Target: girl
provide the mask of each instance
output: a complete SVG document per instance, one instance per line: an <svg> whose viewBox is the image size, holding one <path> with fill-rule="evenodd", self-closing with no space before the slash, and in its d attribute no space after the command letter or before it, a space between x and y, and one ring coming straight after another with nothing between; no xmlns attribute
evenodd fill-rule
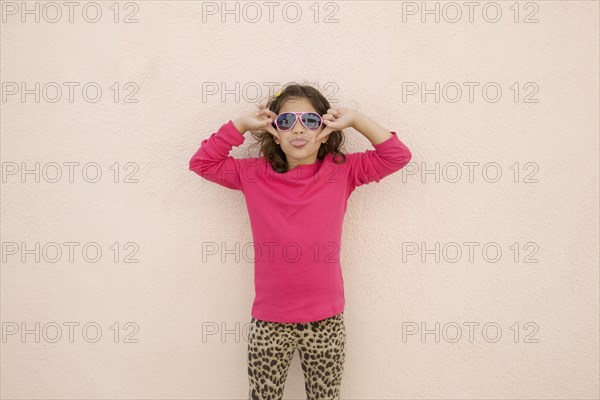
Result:
<svg viewBox="0 0 600 400"><path fill-rule="evenodd" d="M360 185L376 182L404 167L411 160L411 152L393 131L386 130L357 110L346 108L331 108L326 98L311 86L294 84L287 87L264 105L257 105L258 110L245 113L223 124L218 131L202 141L200 147L190 160L189 169L210 181L244 193L252 230L254 249L254 278L255 296L252 308L248 342L249 399L274 400L282 398L289 366L297 348L300 356L308 399L339 399L345 356L346 335L343 314L345 301L342 272L339 258L343 219L350 194ZM342 130L351 126L371 141L375 150L346 154L340 151L344 136ZM242 144L249 129L260 146L259 158L234 158L229 155L231 148Z"/></svg>

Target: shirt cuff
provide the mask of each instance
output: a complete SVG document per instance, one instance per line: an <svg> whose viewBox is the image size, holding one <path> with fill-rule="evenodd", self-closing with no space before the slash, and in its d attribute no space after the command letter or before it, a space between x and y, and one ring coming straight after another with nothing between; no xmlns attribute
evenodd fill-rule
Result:
<svg viewBox="0 0 600 400"><path fill-rule="evenodd" d="M225 129L224 131L227 137L231 139L230 143L235 146L238 146L242 144L245 140L245 136L237 129L232 120L229 120L225 125Z"/></svg>
<svg viewBox="0 0 600 400"><path fill-rule="evenodd" d="M373 145L377 150L382 149L387 147L396 145L399 139L396 132L395 131L391 131L392 136L384 141L380 143Z"/></svg>

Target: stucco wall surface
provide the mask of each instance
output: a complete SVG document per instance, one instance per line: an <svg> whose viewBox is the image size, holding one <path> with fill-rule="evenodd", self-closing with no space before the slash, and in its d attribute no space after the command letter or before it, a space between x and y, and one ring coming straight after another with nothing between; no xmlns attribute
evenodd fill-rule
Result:
<svg viewBox="0 0 600 400"><path fill-rule="evenodd" d="M252 237L243 194L203 180L188 169L188 161L203 140L223 124L289 82L314 83L335 106L353 106L400 136L414 154L408 167L378 183L359 187L350 198L344 224L342 259L346 298L347 355L342 392L343 399L590 399L599 397L598 114L598 2L590 1L478 2L471 11L465 2L338 1L330 2L277 2L270 15L268 2L197 2L191 1L77 2L70 20L67 2L55 2L62 15L44 2L2 2L1 38L2 117L1 122L1 313L1 398L10 399L243 399L247 394L246 337L253 294ZM284 399L303 399L304 383L297 354L289 372ZM347 129L347 152L373 149L370 143L354 129ZM236 157L256 156L250 136L231 154Z"/></svg>

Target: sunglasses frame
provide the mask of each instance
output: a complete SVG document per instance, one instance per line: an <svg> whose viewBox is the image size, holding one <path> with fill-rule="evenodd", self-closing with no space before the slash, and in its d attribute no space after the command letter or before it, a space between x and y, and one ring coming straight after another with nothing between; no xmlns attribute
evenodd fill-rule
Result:
<svg viewBox="0 0 600 400"><path fill-rule="evenodd" d="M307 129L311 131L318 131L323 125L323 120L322 116L315 112L283 112L278 115L275 119L274 123L277 129L281 131L288 131L292 129L295 125L299 119L302 125ZM314 114L319 116L320 120L320 125L316 129L312 129L306 126L302 120L302 116L305 114ZM286 129L281 129L278 124L277 121L281 115L285 115L283 114L294 114L296 119L290 128Z"/></svg>

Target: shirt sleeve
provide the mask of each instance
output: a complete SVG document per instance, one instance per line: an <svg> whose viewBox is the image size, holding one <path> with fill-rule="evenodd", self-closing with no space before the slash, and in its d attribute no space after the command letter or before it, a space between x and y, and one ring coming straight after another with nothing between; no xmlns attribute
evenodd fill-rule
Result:
<svg viewBox="0 0 600 400"><path fill-rule="evenodd" d="M235 126L231 119L219 128L217 132L212 133L207 139L202 140L200 147L192 157L189 162L189 169L197 174L210 181L231 189L243 191L241 178L243 159L237 159L229 156L232 147L241 145L244 141L245 137Z"/></svg>
<svg viewBox="0 0 600 400"><path fill-rule="evenodd" d="M355 187L374 182L378 182L385 177L403 168L412 159L412 154L406 145L402 142L394 131L391 131L392 136L383 142L372 146L376 149L361 152L346 154L346 160L348 167L348 178L351 189Z"/></svg>

